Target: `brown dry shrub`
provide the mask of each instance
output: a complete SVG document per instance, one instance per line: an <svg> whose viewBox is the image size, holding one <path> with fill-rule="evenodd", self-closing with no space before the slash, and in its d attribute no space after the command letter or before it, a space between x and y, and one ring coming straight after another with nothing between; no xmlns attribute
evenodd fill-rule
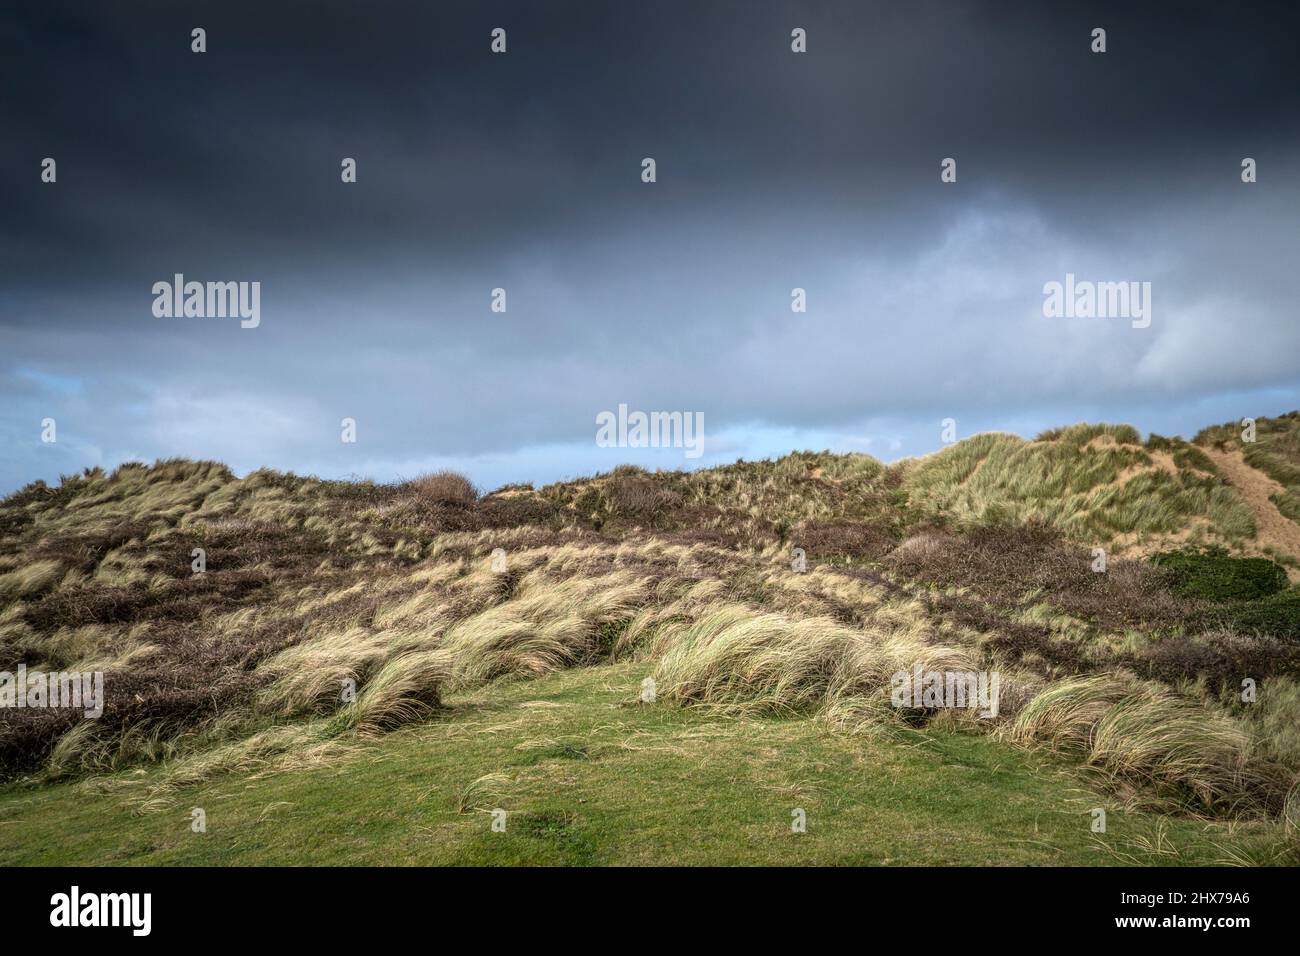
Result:
<svg viewBox="0 0 1300 956"><path fill-rule="evenodd" d="M442 505L471 505L478 499L478 490L469 479L460 473L448 470L443 470L418 477L402 484L402 490L420 504L432 507Z"/></svg>
<svg viewBox="0 0 1300 956"><path fill-rule="evenodd" d="M804 548L808 557L817 560L831 560L849 557L868 560L878 559L895 547L897 539L889 528L877 523L853 521L826 521L822 522L810 522L801 529L791 534L791 540L794 545Z"/></svg>
<svg viewBox="0 0 1300 956"><path fill-rule="evenodd" d="M271 577L255 570L222 573L207 573L177 580L164 587L149 588L142 584L65 587L26 607L23 612L24 621L39 631L50 632L62 627L74 627L89 624L128 624L151 620L197 620L206 610L223 611L271 584Z"/></svg>
<svg viewBox="0 0 1300 956"><path fill-rule="evenodd" d="M937 579L937 572L946 566L956 541L953 535L937 531L926 531L914 535L901 542L887 557L887 564L907 577Z"/></svg>
<svg viewBox="0 0 1300 956"><path fill-rule="evenodd" d="M190 546L200 545L206 549L208 571L244 569L260 565L268 565L280 571L290 568L310 568L336 553L338 548L332 545L324 532L288 527L281 523L264 520L236 520L219 522L204 526L198 534L183 533L168 536L165 541L176 544L176 554L183 574L190 573ZM142 560L150 549L146 549L138 555ZM127 555L136 554L131 549Z"/></svg>
<svg viewBox="0 0 1300 956"><path fill-rule="evenodd" d="M222 715L249 700L264 677L246 665L253 648L245 640L215 641L207 628L173 628L168 631L153 631L149 640L159 648L155 655L129 666L105 671L103 713L95 722L95 736L104 741L123 741L128 736L165 740ZM66 708L36 710L0 709L0 780L37 770L50 754L61 736L82 719L81 712Z"/></svg>
<svg viewBox="0 0 1300 956"><path fill-rule="evenodd" d="M1134 658L1132 666L1138 673L1169 683L1204 678L1211 692L1216 694L1225 689L1240 690L1242 678L1250 677L1258 681L1277 675L1295 673L1300 667L1300 648L1272 638L1237 634L1227 629L1217 629L1195 636L1171 635L1146 646Z"/></svg>
<svg viewBox="0 0 1300 956"><path fill-rule="evenodd" d="M1115 629L1141 624L1160 627L1177 625L1192 619L1197 605L1170 595L1159 572L1140 562L1110 559L1105 573L1093 573L1091 551L1065 542L1054 528L1032 525L979 528L964 534L930 531L909 538L886 557L887 563L907 578L945 586L970 588L984 599L1000 607L1015 607L1031 595L1075 616Z"/></svg>
<svg viewBox="0 0 1300 956"><path fill-rule="evenodd" d="M542 525L551 523L557 519L558 511L555 504L533 493L515 496L489 496L481 501L479 510L482 528L507 528L528 525Z"/></svg>
<svg viewBox="0 0 1300 956"><path fill-rule="evenodd" d="M1214 648L1199 638L1178 634L1165 637L1143 648L1135 658L1135 670L1146 676L1172 684L1184 680L1192 680L1200 675L1218 671L1223 663L1223 658Z"/></svg>
<svg viewBox="0 0 1300 956"><path fill-rule="evenodd" d="M146 522L119 521L97 528L54 533L40 540L29 552L31 560L57 560L64 568L74 568L84 573L91 573L105 555L135 539L147 537L154 526Z"/></svg>
<svg viewBox="0 0 1300 956"><path fill-rule="evenodd" d="M616 472L607 483L605 494L611 513L617 516L629 518L651 519L663 516L664 512L680 504L680 497L648 475Z"/></svg>
<svg viewBox="0 0 1300 956"><path fill-rule="evenodd" d="M82 712L64 708L28 709L0 708L0 780L7 780L21 774L35 772L59 738L83 718Z"/></svg>

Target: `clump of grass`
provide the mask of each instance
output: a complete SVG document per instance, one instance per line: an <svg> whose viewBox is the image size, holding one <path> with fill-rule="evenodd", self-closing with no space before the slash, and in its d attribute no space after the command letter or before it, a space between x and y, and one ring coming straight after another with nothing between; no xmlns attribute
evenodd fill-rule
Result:
<svg viewBox="0 0 1300 956"><path fill-rule="evenodd" d="M1253 739L1246 725L1159 686L1132 683L1109 673L1062 680L1048 686L1026 706L1004 731L1011 739L1079 754L1088 766L1110 778L1116 785L1135 785L1150 794L1186 808L1201 811L1278 810L1290 781L1275 765L1255 759Z"/></svg>
<svg viewBox="0 0 1300 956"><path fill-rule="evenodd" d="M608 626L627 624L647 597L649 581L619 573L594 577L552 581L534 573L520 584L513 599L457 623L447 630L442 643L452 663L451 684L458 689L471 687L502 676L537 676L580 663L592 663L602 651L609 651Z"/></svg>
<svg viewBox="0 0 1300 956"><path fill-rule="evenodd" d="M1043 690L1026 705L1006 731L1008 736L1021 742L1043 744L1055 749L1086 750L1091 741L1092 732L1104 715L1129 693L1126 685L1109 675L1095 675L1056 682Z"/></svg>
<svg viewBox="0 0 1300 956"><path fill-rule="evenodd" d="M1295 784L1300 785L1300 682L1292 677L1276 677L1257 686L1257 701L1244 709L1261 752L1290 770L1294 776ZM1300 811L1300 805L1293 802L1293 808ZM1292 797L1298 795L1293 787Z"/></svg>
<svg viewBox="0 0 1300 956"><path fill-rule="evenodd" d="M1276 811L1283 781L1269 776L1266 768L1249 766L1253 740L1242 722L1207 712L1205 707L1158 688L1130 695L1107 711L1093 730L1088 762L1119 781L1136 781L1156 793L1197 809L1231 812L1241 806L1262 804Z"/></svg>
<svg viewBox="0 0 1300 956"><path fill-rule="evenodd" d="M451 675L452 668L449 654L440 650L406 652L389 659L361 689L354 703L338 712L329 725L334 731L351 730L359 736L376 736L409 722L425 718L441 707L441 691Z"/></svg>
<svg viewBox="0 0 1300 956"><path fill-rule="evenodd" d="M496 807L489 805L499 803L504 793L511 784L510 778L502 773L497 772L483 775L470 782L460 793L457 803L457 811L462 814L473 812L489 812Z"/></svg>
<svg viewBox="0 0 1300 956"><path fill-rule="evenodd" d="M263 673L275 679L260 692L260 703L263 708L286 716L329 713L341 706L344 687L360 687L390 654L391 635L381 632L377 634L360 627L343 629L312 638L282 651L264 666Z"/></svg>
<svg viewBox="0 0 1300 956"><path fill-rule="evenodd" d="M43 560L28 564L0 576L0 602L35 597L53 588L63 576L63 568L59 561L53 560Z"/></svg>
<svg viewBox="0 0 1300 956"><path fill-rule="evenodd" d="M95 724L91 721L79 721L60 737L46 761L45 774L49 780L58 780L84 770L91 763L86 759L88 751L96 744Z"/></svg>
<svg viewBox="0 0 1300 956"><path fill-rule="evenodd" d="M792 712L813 708L823 703L856 635L828 618L795 620L779 614L755 614L746 607L734 606L714 611L676 633L654 672L660 699L687 704L741 705L751 709Z"/></svg>
<svg viewBox="0 0 1300 956"><path fill-rule="evenodd" d="M928 644L914 629L857 631L828 618L795 618L779 613L756 614L750 608L734 605L715 610L660 637L666 647L654 674L660 697L670 702L721 706L726 708L773 713L794 713L823 709L839 724L873 719L888 713L892 675L921 664L923 670L966 671L978 669L972 657L964 650Z"/></svg>

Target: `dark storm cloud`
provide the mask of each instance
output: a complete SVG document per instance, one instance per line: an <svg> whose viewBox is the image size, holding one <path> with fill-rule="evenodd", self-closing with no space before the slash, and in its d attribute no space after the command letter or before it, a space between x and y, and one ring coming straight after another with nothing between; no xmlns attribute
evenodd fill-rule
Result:
<svg viewBox="0 0 1300 956"><path fill-rule="evenodd" d="M5 34L12 48L4 106L7 139L6 176L13 216L6 221L14 278L55 273L111 282L151 255L309 267L322 262L358 266L358 248L382 250L407 261L477 262L482 254L597 232L796 200L885 215L914 205L910 192L931 191L937 157L961 154L965 175L1042 200L1079 206L1167 188L1246 147L1262 155L1293 147L1300 111L1293 33L1263 7L1245 15L1234 5L1068 6L1033 4L450 4L316 3L42 5L11 15ZM627 169L652 151L667 169L652 212ZM59 153L65 180L53 197L30 174L32 150ZM334 157L361 160L359 188L341 192ZM492 57L485 41L493 25L508 25L514 41L507 57ZM810 29L810 56L790 56L787 33L793 23ZM1112 46L1104 58L1088 54L1087 31L1105 22ZM189 53L188 30L202 23L210 33L209 54ZM40 253L63 250L58 264Z"/></svg>
<svg viewBox="0 0 1300 956"><path fill-rule="evenodd" d="M872 415L1014 418L1028 407L1115 411L1253 387L1291 388L1297 381L1292 280L1300 108L1294 12L1229 4L491 3L23 4L0 13L6 55L3 123L0 326L7 348L5 437L26 448L43 407L62 412L69 434L105 459L183 453L338 472L442 456L497 454L552 442L590 442L594 413L625 401L647 408L705 409L712 427L838 428ZM1043 323L1040 286L1067 271L1156 282L1161 319L1148 336ZM150 286L179 272L191 278L261 281L263 327L152 318ZM361 421L365 459L339 460L338 419ZM49 471L39 458L17 452L7 486ZM1243 155L1260 161L1261 183L1243 189L1236 170ZM788 305L792 286L809 289L810 312L795 322ZM509 54L492 56L487 35L497 25L509 30ZM958 157L959 184L939 185L938 161ZM487 312L488 291L508 289L507 316ZM791 27L808 29L809 54L789 53ZM38 182L41 157L58 159L59 183ZM358 159L358 184L338 182L342 157ZM657 158L659 183L639 182L641 157ZM1108 29L1108 53L1088 52L1092 27ZM192 27L208 30L208 54L189 52ZM79 398L53 388L51 376L82 381Z"/></svg>

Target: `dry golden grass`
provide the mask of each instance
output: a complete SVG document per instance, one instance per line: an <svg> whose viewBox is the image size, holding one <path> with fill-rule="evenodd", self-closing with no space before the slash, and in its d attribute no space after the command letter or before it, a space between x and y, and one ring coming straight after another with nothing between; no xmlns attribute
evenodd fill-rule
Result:
<svg viewBox="0 0 1300 956"><path fill-rule="evenodd" d="M31 598L53 588L63 576L63 568L59 562L50 560L36 562L16 569L0 576L0 600L8 601Z"/></svg>
<svg viewBox="0 0 1300 956"><path fill-rule="evenodd" d="M1205 811L1281 810L1295 770L1261 758L1249 725L1161 687L1106 673L1056 682L1039 693L1004 730L1011 740L1080 752L1087 764L1119 782L1139 786L1141 793Z"/></svg>

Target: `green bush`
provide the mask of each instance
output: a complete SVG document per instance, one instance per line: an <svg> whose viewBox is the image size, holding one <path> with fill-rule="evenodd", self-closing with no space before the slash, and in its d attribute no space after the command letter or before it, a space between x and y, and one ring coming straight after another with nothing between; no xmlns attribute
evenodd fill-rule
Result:
<svg viewBox="0 0 1300 956"><path fill-rule="evenodd" d="M1291 589L1260 600L1243 602L1218 608L1207 616L1207 622L1229 626L1239 634L1260 634L1293 642L1300 641L1300 589Z"/></svg>
<svg viewBox="0 0 1300 956"><path fill-rule="evenodd" d="M1158 553L1150 561L1167 573L1171 590L1181 596L1219 602L1256 600L1278 594L1286 589L1289 583L1285 568L1266 558L1235 558L1219 547L1203 550L1189 549Z"/></svg>

